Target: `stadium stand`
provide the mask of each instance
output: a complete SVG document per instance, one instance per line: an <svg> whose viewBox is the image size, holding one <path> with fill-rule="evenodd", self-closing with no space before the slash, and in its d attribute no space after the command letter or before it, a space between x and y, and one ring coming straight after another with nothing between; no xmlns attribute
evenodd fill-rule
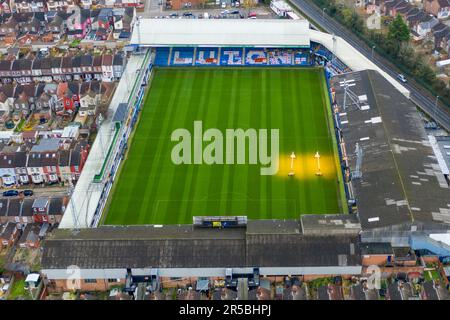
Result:
<svg viewBox="0 0 450 320"><path fill-rule="evenodd" d="M311 61L309 51L305 50L295 50L293 56L293 64L296 65L311 65Z"/></svg>
<svg viewBox="0 0 450 320"><path fill-rule="evenodd" d="M173 48L172 50L171 63L173 65L182 66L193 65L194 59L194 48Z"/></svg>
<svg viewBox="0 0 450 320"><path fill-rule="evenodd" d="M335 75L345 73L351 71L343 62L336 57L333 58L332 52L320 44L311 41L311 49L285 48L251 48L245 49L241 47L226 47L222 48L214 47L199 47L195 48L187 47L158 47L155 54L154 65L159 66L193 66L211 66L215 65L226 66L237 66L241 65L254 66L268 65L269 66L305 66L320 65L324 66L331 75ZM245 55L245 61L242 60Z"/></svg>
<svg viewBox="0 0 450 320"><path fill-rule="evenodd" d="M160 47L156 49L156 53L154 61L154 64L160 66L167 66L170 54L170 48L168 47Z"/></svg>
<svg viewBox="0 0 450 320"><path fill-rule="evenodd" d="M218 55L219 51L218 48L197 48L195 65L217 65L218 63Z"/></svg>
<svg viewBox="0 0 450 320"><path fill-rule="evenodd" d="M224 66L231 65L242 65L243 61L242 56L243 58L243 48L222 48L221 50L220 65Z"/></svg>
<svg viewBox="0 0 450 320"><path fill-rule="evenodd" d="M292 65L293 61L293 51L290 49L268 49L267 52L268 53L269 65Z"/></svg>
<svg viewBox="0 0 450 320"><path fill-rule="evenodd" d="M265 49L248 49L246 53L246 57L245 62L246 65L267 65L267 60L266 53Z"/></svg>

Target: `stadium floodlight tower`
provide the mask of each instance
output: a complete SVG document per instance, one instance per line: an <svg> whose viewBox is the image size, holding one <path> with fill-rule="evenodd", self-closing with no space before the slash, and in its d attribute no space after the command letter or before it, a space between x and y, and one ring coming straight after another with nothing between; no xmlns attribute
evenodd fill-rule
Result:
<svg viewBox="0 0 450 320"><path fill-rule="evenodd" d="M137 33L138 39L138 44L137 51L139 51L140 47L141 40L140 27L140 18L142 17L138 16L136 22Z"/></svg>
<svg viewBox="0 0 450 320"><path fill-rule="evenodd" d="M334 33L332 35L333 46L332 55L332 61L331 59L332 66L334 64L335 60L337 43L337 39Z"/></svg>
<svg viewBox="0 0 450 320"><path fill-rule="evenodd" d="M343 107L344 111L347 107L347 96L351 101L352 103L356 105L359 110L361 110L361 107L360 102L358 97L350 88L351 85L353 85L354 80L348 80L344 79L344 81L340 83L341 87L344 87L344 92Z"/></svg>
<svg viewBox="0 0 450 320"><path fill-rule="evenodd" d="M293 151L290 156L291 161L290 164L290 171L288 175L289 176L293 176L295 175L294 168L294 161L296 157L295 153L293 152L295 151Z"/></svg>
<svg viewBox="0 0 450 320"><path fill-rule="evenodd" d="M322 174L320 167L320 155L318 151L317 151L314 157L316 158L317 162L317 169L316 174L317 176L321 176Z"/></svg>

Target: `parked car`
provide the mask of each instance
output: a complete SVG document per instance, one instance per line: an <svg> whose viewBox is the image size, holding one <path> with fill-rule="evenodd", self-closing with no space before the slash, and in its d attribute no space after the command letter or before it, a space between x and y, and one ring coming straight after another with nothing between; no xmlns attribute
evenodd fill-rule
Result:
<svg viewBox="0 0 450 320"><path fill-rule="evenodd" d="M24 189L23 194L25 196L33 196L34 192L31 190L27 190L29 189L25 190Z"/></svg>
<svg viewBox="0 0 450 320"><path fill-rule="evenodd" d="M4 192L3 191L3 196L5 197L18 196L19 194L19 192L15 190L8 190Z"/></svg>
<svg viewBox="0 0 450 320"><path fill-rule="evenodd" d="M178 13L171 13L169 16L169 17L174 18L178 17L179 16Z"/></svg>
<svg viewBox="0 0 450 320"><path fill-rule="evenodd" d="M397 78L401 81L401 82L406 83L407 81L404 75L402 74L398 74Z"/></svg>
<svg viewBox="0 0 450 320"><path fill-rule="evenodd" d="M226 8L226 2L222 2L221 6L222 8Z"/></svg>
<svg viewBox="0 0 450 320"><path fill-rule="evenodd" d="M251 11L248 15L249 18L254 17L256 18L257 14L256 16L256 13L252 12Z"/></svg>
<svg viewBox="0 0 450 320"><path fill-rule="evenodd" d="M182 14L184 15L182 16L187 17L191 17L193 14L190 12L186 12Z"/></svg>
<svg viewBox="0 0 450 320"><path fill-rule="evenodd" d="M239 14L239 10L234 10L229 13L231 14Z"/></svg>

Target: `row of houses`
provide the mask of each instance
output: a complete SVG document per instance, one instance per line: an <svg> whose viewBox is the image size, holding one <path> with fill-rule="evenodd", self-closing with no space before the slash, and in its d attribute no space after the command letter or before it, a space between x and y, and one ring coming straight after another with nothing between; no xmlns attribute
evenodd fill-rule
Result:
<svg viewBox="0 0 450 320"><path fill-rule="evenodd" d="M5 123L11 119L14 121L27 118L31 115L38 121L49 120L54 116L73 116L78 110L78 115L83 117L96 115L99 106L107 103L112 96L115 87L113 83L94 80L89 82L72 81L56 83L32 83L23 85L19 84L4 84L0 86L0 124Z"/></svg>
<svg viewBox="0 0 450 320"><path fill-rule="evenodd" d="M135 18L135 8L118 8L112 9L108 8L95 10L83 9L77 6L71 6L66 11L34 12L12 13L6 13L0 14L0 39L6 45L11 45L17 43L21 46L44 43L52 43L65 37L69 40L82 39L86 38L98 40L107 40L113 35L114 39L129 38Z"/></svg>
<svg viewBox="0 0 450 320"><path fill-rule="evenodd" d="M27 150L21 146L5 146L0 153L0 175L3 187L10 187L18 185L27 185L31 182L35 184L52 183L56 183L60 181L68 181L75 182L79 177L88 156L90 146L85 139L78 139L48 138L43 139L29 150Z"/></svg>
<svg viewBox="0 0 450 320"><path fill-rule="evenodd" d="M66 9L67 7L76 3L76 1L72 0L60 0L56 1L52 0L5 0L1 2L1 10L6 13L19 12L40 12L60 10Z"/></svg>
<svg viewBox="0 0 450 320"><path fill-rule="evenodd" d="M368 28L380 28L381 24L381 16L387 16L394 17L400 14L410 29L412 36L415 41L431 41L434 45L435 49L442 49L449 52L450 46L450 27L440 21L450 13L450 1L444 0L425 0L424 5L424 10L420 9L416 6L405 0L374 0L366 5L366 13L371 15L367 21Z"/></svg>
<svg viewBox="0 0 450 320"><path fill-rule="evenodd" d="M138 9L142 9L144 8L145 0L77 0L77 3L84 8L89 8L93 6L102 8L123 7L135 7Z"/></svg>
<svg viewBox="0 0 450 320"><path fill-rule="evenodd" d="M22 199L18 198L12 198L10 199L6 198L0 199L0 224L5 226L9 223L14 224L21 223L19 224L36 223L47 223L52 224L59 223L61 219L68 202L68 198L65 196L54 196L52 197L48 197L26 198ZM3 243L3 245L12 245L8 241L7 243Z"/></svg>
<svg viewBox="0 0 450 320"><path fill-rule="evenodd" d="M121 52L114 54L106 54L94 55L90 54L61 56L57 57L37 57L31 54L25 58L9 60L11 59L0 60L0 74L1 82L5 83L9 83L14 80L20 83L29 83L33 81L42 81L46 82L57 81L84 80L91 80L93 79L108 82L118 80L122 75L125 67L126 59L123 53Z"/></svg>
<svg viewBox="0 0 450 320"><path fill-rule="evenodd" d="M64 10L71 6L77 5L87 9L94 7L101 8L124 8L129 7L144 8L144 0L56 0L0 0L0 12L8 13L17 12L40 12Z"/></svg>
<svg viewBox="0 0 450 320"><path fill-rule="evenodd" d="M32 249L39 248L42 240L43 240L46 234L51 227L49 223L29 222L24 224L12 222L8 222L4 225L0 225L0 249L10 247L14 245L18 245L18 247Z"/></svg>
<svg viewBox="0 0 450 320"><path fill-rule="evenodd" d="M402 280L395 279L394 281L387 285L386 292L384 293L385 299L390 300L449 300L450 296L447 289L443 286L433 281L427 281L420 285L410 282L408 279ZM380 298L379 290L372 288L368 288L367 283L357 284L350 287L350 294L349 298L352 300L379 300ZM344 300L344 295L342 286L334 284L327 284L318 288L318 300Z"/></svg>

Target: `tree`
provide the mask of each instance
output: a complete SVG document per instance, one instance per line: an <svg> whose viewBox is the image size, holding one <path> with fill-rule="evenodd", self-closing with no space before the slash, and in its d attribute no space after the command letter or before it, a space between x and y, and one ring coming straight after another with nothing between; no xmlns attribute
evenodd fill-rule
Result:
<svg viewBox="0 0 450 320"><path fill-rule="evenodd" d="M408 42L410 39L410 32L408 27L401 16L398 13L397 15L389 27L388 37L397 42L400 44Z"/></svg>
<svg viewBox="0 0 450 320"><path fill-rule="evenodd" d="M416 55L413 48L408 44L406 43L402 45L401 46L398 53L399 60L406 66L406 67L410 69L414 69L416 66Z"/></svg>

